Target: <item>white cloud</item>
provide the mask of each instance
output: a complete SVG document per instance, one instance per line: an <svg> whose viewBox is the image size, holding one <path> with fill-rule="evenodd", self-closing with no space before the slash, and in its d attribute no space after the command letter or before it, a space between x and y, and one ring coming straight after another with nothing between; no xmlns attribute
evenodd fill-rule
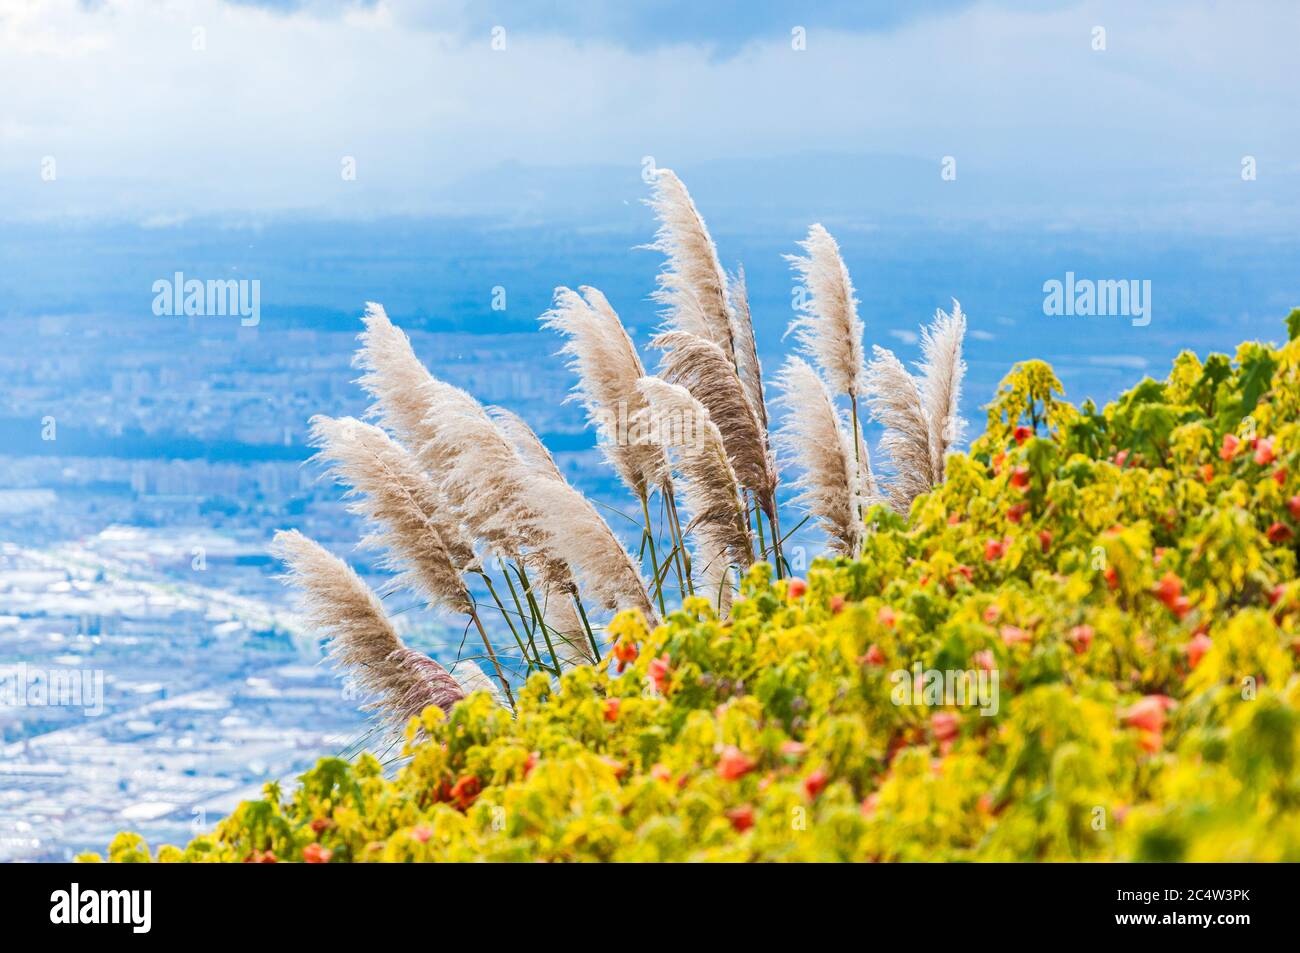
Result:
<svg viewBox="0 0 1300 953"><path fill-rule="evenodd" d="M321 209L347 216L424 210L432 191L501 161L549 165L612 163L634 168L647 153L664 164L825 151L958 158L959 186L992 172L1041 178L1082 167L1120 191L1090 200L1121 202L1126 173L1159 191L1222 166L1229 181L1242 153L1256 154L1269 172L1298 154L1291 67L1300 9L1277 4L1089 3L1042 13L1012 12L992 4L919 20L887 33L810 32L807 51L793 51L784 37L752 44L722 60L702 46L676 45L630 51L606 40L508 30L506 51L490 50L488 36L463 36L456 2L429 9L408 0L326 16L283 14L208 0L159 4L151 0L112 0L90 10L72 0L35 0L0 11L0 169L11 215L176 214L221 210ZM1108 51L1090 50L1092 25L1107 26ZM45 155L58 160L56 183L39 180ZM339 176L343 156L357 158L357 181ZM204 29L205 51L194 50L194 29Z"/></svg>

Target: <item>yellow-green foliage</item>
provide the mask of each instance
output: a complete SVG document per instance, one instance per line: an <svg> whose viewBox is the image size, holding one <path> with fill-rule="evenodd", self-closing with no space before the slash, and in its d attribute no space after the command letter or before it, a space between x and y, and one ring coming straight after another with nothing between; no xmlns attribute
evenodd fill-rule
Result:
<svg viewBox="0 0 1300 953"><path fill-rule="evenodd" d="M804 581L773 582L765 565L750 570L729 622L719 622L705 600L691 599L654 632L633 614L616 618L609 633L624 670L577 668L554 684L538 673L520 690L518 718L477 694L446 714L431 708L408 731L405 766L389 779L375 759L323 759L287 797L275 785L184 849L163 847L162 861L691 860L1300 860L1300 683L1296 671L1300 585L1294 582L1300 510L1300 340L1279 349L1245 344L1236 357L1180 355L1167 382L1144 381L1103 410L1064 404L1052 370L1039 361L1012 370L991 406L988 429L966 455L951 459L946 485L917 501L908 522L878 508L860 560L816 563ZM894 703L895 670L996 670L1001 694L996 715L970 707ZM120 835L108 852L115 861L149 860L148 848L135 835Z"/></svg>

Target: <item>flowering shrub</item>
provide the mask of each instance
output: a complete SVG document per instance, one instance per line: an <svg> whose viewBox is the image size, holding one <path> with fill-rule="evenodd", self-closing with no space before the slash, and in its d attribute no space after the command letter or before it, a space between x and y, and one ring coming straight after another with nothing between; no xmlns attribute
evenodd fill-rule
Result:
<svg viewBox="0 0 1300 953"><path fill-rule="evenodd" d="M404 765L390 779L375 758L321 760L289 795L274 785L185 848L162 847L158 861L501 861L1300 860L1300 640L1296 548L1300 519L1300 340L1278 348L1245 343L1235 357L1181 354L1165 382L1145 380L1102 410L1067 405L1050 367L1037 361L1013 368L990 406L987 429L966 454L949 459L946 483L916 500L908 521L875 506L860 558L816 562L803 579L773 581L766 564L750 569L728 621L720 622L706 599L690 598L652 632L637 613L622 613L610 626L606 666L574 668L557 681L537 672L519 693L517 718L480 692L446 712L430 707L408 726ZM899 705L900 685L926 670L996 673L1000 704L981 708L917 690ZM149 860L151 852L136 835L121 834L108 850L111 861Z"/></svg>

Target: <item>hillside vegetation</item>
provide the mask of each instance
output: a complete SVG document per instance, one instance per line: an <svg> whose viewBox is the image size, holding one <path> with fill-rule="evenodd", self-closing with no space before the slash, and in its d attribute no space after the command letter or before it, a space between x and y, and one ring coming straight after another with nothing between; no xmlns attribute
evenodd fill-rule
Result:
<svg viewBox="0 0 1300 953"><path fill-rule="evenodd" d="M947 455L945 481L915 498L906 516L878 499L866 508L858 556L818 560L803 578L776 579L766 562L749 569L724 619L708 598L687 597L652 629L639 609L624 610L608 624L601 662L574 665L557 677L538 667L514 693L514 712L488 689L411 719L401 769L387 773L373 757L321 760L291 792L274 785L186 847L159 848L159 861L598 861L1300 860L1300 641L1296 549L1300 515L1300 317L1294 311L1287 345L1242 344L1235 356L1180 354L1165 381L1144 380L1103 409L1067 404L1050 366L1036 361L1014 367L989 405L986 429L966 453ZM148 860L151 851L136 835L122 834L108 850L111 861ZM934 692L932 673L966 673L973 698Z"/></svg>

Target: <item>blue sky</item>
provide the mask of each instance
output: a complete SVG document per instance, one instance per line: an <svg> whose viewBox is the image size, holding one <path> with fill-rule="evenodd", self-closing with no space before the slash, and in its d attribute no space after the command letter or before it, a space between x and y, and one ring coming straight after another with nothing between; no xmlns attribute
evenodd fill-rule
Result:
<svg viewBox="0 0 1300 953"><path fill-rule="evenodd" d="M538 216L638 197L643 159L716 179L715 203L783 209L811 187L842 193L845 208L1065 227L1196 229L1291 227L1300 208L1300 117L1294 105L1294 62L1300 5L1277 2L1132 2L731 3L556 3L384 0L367 3L228 0L35 0L0 8L0 218L130 219L159 224L210 214L243 219L292 214L356 217L531 208ZM936 185L943 156L955 157L958 177L945 191ZM1259 177L1243 184L1239 166L1253 156ZM340 174L347 156L356 160L356 179ZM51 157L58 174L52 182L40 175ZM806 47L792 48L795 28L802 28ZM781 169L790 190L770 185Z"/></svg>
<svg viewBox="0 0 1300 953"><path fill-rule="evenodd" d="M787 32L794 23L818 29L861 32L889 30L907 22L968 7L975 0L822 0L813 4L805 0L708 0L663 0L659 2L622 2L602 0L479 0L463 3L430 3L426 17L415 17L431 28L457 30L467 36L486 32L499 23L532 35L577 35L609 41L634 50L683 43L705 44L726 56L749 42ZM320 16L336 16L352 8L375 8L377 0L358 0L353 3L330 0L230 0L233 4L290 13L308 12Z"/></svg>

